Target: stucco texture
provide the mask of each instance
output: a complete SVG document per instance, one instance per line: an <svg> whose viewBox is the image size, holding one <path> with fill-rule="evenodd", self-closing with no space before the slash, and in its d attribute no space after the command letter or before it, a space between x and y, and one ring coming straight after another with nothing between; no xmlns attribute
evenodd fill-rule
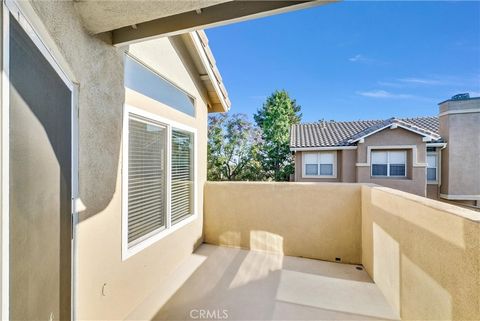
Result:
<svg viewBox="0 0 480 321"><path fill-rule="evenodd" d="M401 318L405 320L480 320L480 215L476 212L399 191L376 186L362 186L362 264L389 301L400 313Z"/></svg>
<svg viewBox="0 0 480 321"><path fill-rule="evenodd" d="M453 114L445 114L440 116L440 134L446 140L447 144L446 148L442 150L442 174L441 193L446 194L453 199L467 199L480 201L480 157L480 111L480 99L473 99L464 101L448 101L440 104L440 113L449 112ZM468 113L462 113L454 114L458 111L472 111Z"/></svg>
<svg viewBox="0 0 480 321"><path fill-rule="evenodd" d="M370 184L303 183L220 183L208 182L205 187L205 242L213 244L333 261L340 256L343 262L357 263L360 254L362 264L393 308L405 320L480 320L480 213L392 189Z"/></svg>
<svg viewBox="0 0 480 321"><path fill-rule="evenodd" d="M182 50L176 50L175 39L161 39L156 44L146 43L144 47L131 47L130 51L138 51L137 56L152 64L157 71L196 97L197 118L192 118L132 92L126 96L123 81L123 49L116 48L97 38L90 36L83 28L72 2L59 2L41 1L33 3L33 7L45 26L63 58L67 62L79 84L79 195L82 205L77 228L76 265L76 315L78 319L117 320L124 319L131 313L156 290L181 261L190 254L201 241L202 235L203 184L206 178L206 142L207 108L193 71L188 69L188 59ZM125 99L131 104L170 119L197 128L198 146L198 176L197 185L199 214L197 220L185 226L123 262L121 252L122 156L122 119Z"/></svg>
<svg viewBox="0 0 480 321"><path fill-rule="evenodd" d="M362 166L357 166L357 182L362 183L372 183L404 191L421 196L426 196L426 143L422 141L422 136L398 127L397 129L386 129L365 138L364 143L358 144L357 153L357 163L366 164ZM404 149L407 151L407 177L403 178L375 178L371 176L371 164L367 162L368 147L375 148L381 148L381 146L401 146L399 145L410 146Z"/></svg>
<svg viewBox="0 0 480 321"><path fill-rule="evenodd" d="M316 183L248 183L244 182L232 183L208 182L205 186L204 242L212 244L275 252L290 255L334 261L338 258L347 263L359 263L361 259L360 198L360 185L333 183L326 184Z"/></svg>

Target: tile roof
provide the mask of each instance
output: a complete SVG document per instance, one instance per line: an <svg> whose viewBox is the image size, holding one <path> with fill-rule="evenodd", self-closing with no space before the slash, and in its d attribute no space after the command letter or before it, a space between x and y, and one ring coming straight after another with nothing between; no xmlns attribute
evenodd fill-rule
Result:
<svg viewBox="0 0 480 321"><path fill-rule="evenodd" d="M355 140L360 138L384 127L390 125L395 124L432 137L436 141L442 141L438 133L439 121L438 117L418 117L416 118L406 118L402 119L392 118L385 120L363 120L343 122L329 121L325 121L293 125L291 129L290 144L290 148L327 147L350 146L355 146Z"/></svg>

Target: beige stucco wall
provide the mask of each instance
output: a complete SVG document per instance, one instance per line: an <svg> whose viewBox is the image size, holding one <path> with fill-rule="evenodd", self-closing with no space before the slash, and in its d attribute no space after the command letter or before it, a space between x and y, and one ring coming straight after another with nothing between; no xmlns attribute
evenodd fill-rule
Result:
<svg viewBox="0 0 480 321"><path fill-rule="evenodd" d="M422 136L398 127L397 129L386 129L370 136L366 138L364 143L358 144L357 153L357 162L366 164L362 166L357 166L357 182L362 183L372 183L404 191L426 197L426 143L422 141ZM385 146L398 146L400 145L410 146L405 149L407 152L407 178L375 178L371 177L371 164L367 162L368 146L376 147ZM415 160L413 149L411 146L416 146L416 158Z"/></svg>
<svg viewBox="0 0 480 321"><path fill-rule="evenodd" d="M440 113L449 112L454 114L445 114L440 116L440 135L444 138L447 143L446 148L442 150L442 171L441 194L447 194L451 197L462 199L461 195L468 196L463 199L476 199L480 200L480 171L477 170L480 166L480 99L473 99L461 101L448 101L441 104L439 108ZM465 110L470 110L470 113L464 113ZM458 110L463 113L455 114Z"/></svg>
<svg viewBox="0 0 480 321"><path fill-rule="evenodd" d="M205 243L237 247L333 261L337 257L342 257L342 261L357 263L358 255L361 255L361 262L394 309L400 314L403 320L478 320L480 316L480 213L397 190L370 184L312 183L276 183L208 182L205 186ZM357 223L360 217L362 226Z"/></svg>
<svg viewBox="0 0 480 321"><path fill-rule="evenodd" d="M82 204L77 231L76 274L76 311L78 319L100 319L121 320L136 312L136 308L142 304L142 314L135 314L145 319L158 310L158 301L145 305L151 293L161 288L163 281L185 257L191 253L202 237L203 184L206 178L206 127L207 121L206 106L198 86L199 80L194 78L195 72L184 67L189 65L189 58L183 56L184 50L173 46L177 40L162 39L155 44L150 43L130 48L138 56L154 66L156 70L197 98L197 117L194 119L153 101L131 93L126 96L123 84L123 51L108 44L102 40L91 36L83 29L72 2L52 2L41 1L33 3L33 8L44 25L79 84L79 197ZM121 226L122 118L125 98L130 104L196 128L198 132L198 179L197 183L199 216L197 220L166 237L125 261L121 257Z"/></svg>
<svg viewBox="0 0 480 321"><path fill-rule="evenodd" d="M480 320L480 215L476 212L399 191L377 186L362 186L362 263L367 271L392 305L399 311L403 320Z"/></svg>
<svg viewBox="0 0 480 321"><path fill-rule="evenodd" d="M360 185L337 183L291 183L209 182L205 185L204 238L206 243L251 249L277 252L290 255L333 261L338 257L345 263L359 263L361 258L360 197Z"/></svg>

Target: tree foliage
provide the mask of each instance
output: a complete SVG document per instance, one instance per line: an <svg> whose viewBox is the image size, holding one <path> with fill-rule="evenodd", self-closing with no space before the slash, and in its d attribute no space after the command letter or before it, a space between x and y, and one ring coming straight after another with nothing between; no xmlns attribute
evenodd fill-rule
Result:
<svg viewBox="0 0 480 321"><path fill-rule="evenodd" d="M286 90L276 91L268 98L254 116L256 126L249 121L246 115L242 114L221 114L209 117L208 136L208 180L265 180L286 181L294 171L293 158L289 149L290 126L299 123L301 118L300 107L295 100L290 98Z"/></svg>
<svg viewBox="0 0 480 321"><path fill-rule="evenodd" d="M257 125L261 130L263 143L260 153L260 158L263 170L266 176L276 181L285 181L289 180L289 176L294 172L294 167L293 158L290 152L289 146L290 130L291 125L299 123L301 119L300 107L295 100L290 98L288 94L284 89L280 91L276 91L270 96L254 116L255 121Z"/></svg>
<svg viewBox="0 0 480 321"><path fill-rule="evenodd" d="M208 180L262 180L262 170L258 155L261 142L261 136L258 129L257 130L244 114L234 114L230 116L226 114L221 114L209 117L208 134Z"/></svg>

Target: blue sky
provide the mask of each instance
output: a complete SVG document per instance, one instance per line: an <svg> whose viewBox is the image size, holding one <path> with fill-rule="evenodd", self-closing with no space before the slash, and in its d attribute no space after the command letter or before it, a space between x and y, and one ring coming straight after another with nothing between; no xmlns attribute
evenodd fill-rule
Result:
<svg viewBox="0 0 480 321"><path fill-rule="evenodd" d="M416 2L342 2L265 18L238 23L206 30L212 49L232 102L232 111L252 115L260 107L267 96L276 89L286 89L302 107L304 123L322 119L335 120L377 119L437 114L437 104L457 93L469 92L475 96L480 96L480 2Z"/></svg>

